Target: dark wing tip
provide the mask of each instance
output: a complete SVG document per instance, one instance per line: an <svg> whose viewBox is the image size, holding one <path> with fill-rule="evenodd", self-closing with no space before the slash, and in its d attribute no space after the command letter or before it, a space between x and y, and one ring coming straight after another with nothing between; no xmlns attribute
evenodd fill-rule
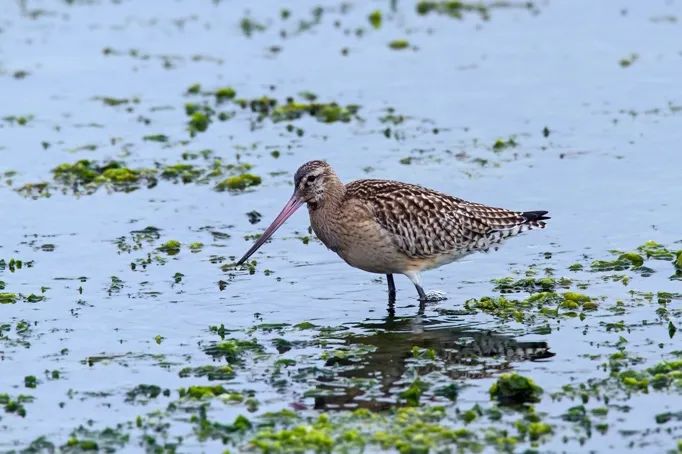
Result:
<svg viewBox="0 0 682 454"><path fill-rule="evenodd" d="M544 220L551 219L550 217L545 215L549 212L547 211L529 211L521 213L524 218L525 218L526 222L531 222L540 221Z"/></svg>

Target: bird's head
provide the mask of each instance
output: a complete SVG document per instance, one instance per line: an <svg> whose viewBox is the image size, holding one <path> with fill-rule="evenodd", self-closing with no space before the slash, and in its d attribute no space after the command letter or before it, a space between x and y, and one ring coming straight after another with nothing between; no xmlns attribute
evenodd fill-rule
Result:
<svg viewBox="0 0 682 454"><path fill-rule="evenodd" d="M315 160L303 164L297 171L294 177L294 196L303 203L307 203L309 207L315 209L323 202L328 186L336 182L337 178L330 165L323 161Z"/></svg>
<svg viewBox="0 0 682 454"><path fill-rule="evenodd" d="M267 241L274 233L302 204L306 203L310 209L316 209L321 206L325 199L325 195L332 186L339 183L338 178L335 174L330 165L323 161L315 160L303 164L297 171L294 177L294 193L282 210L272 223L241 259L236 264L241 265Z"/></svg>

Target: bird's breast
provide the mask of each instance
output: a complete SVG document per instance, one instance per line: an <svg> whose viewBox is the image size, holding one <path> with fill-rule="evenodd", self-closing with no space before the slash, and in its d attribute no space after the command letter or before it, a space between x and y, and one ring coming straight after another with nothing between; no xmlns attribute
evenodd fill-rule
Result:
<svg viewBox="0 0 682 454"><path fill-rule="evenodd" d="M373 273L400 273L413 267L410 260L400 251L388 232L381 227L375 219L358 210L348 210L341 216L330 217L314 211L310 211L311 226L317 237L330 249L335 252L351 266Z"/></svg>

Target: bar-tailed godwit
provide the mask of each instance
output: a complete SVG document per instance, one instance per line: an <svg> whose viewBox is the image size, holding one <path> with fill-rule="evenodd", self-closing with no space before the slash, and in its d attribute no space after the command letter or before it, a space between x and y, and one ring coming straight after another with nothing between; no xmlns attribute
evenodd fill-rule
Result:
<svg viewBox="0 0 682 454"><path fill-rule="evenodd" d="M389 298L395 298L394 274L402 274L408 277L415 286L421 301L428 299L421 284L421 272L441 266L474 252L496 249L503 240L528 230L545 227L546 211L514 211L470 202L416 185L386 180L365 179L344 184L328 163L317 160L305 163L297 171L294 178L294 194L273 222L236 265L241 265L272 236L275 231L303 204L307 204L312 229L321 241L350 265L368 272L387 275Z"/></svg>

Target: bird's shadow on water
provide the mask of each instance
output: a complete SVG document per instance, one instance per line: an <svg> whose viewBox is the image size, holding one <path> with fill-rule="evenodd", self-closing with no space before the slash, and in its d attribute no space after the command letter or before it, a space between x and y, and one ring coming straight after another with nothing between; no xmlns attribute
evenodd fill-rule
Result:
<svg viewBox="0 0 682 454"><path fill-rule="evenodd" d="M398 317L392 312L382 319L370 320L352 325L359 332L343 338L346 347L364 352L356 356L331 357L326 361L325 368L335 370L333 374L318 377L318 395L313 394L316 409L327 409L368 408L374 410L381 410L402 404L403 391L418 377L427 384L430 394L423 397L429 399L453 398L452 390L466 385L466 381L489 377L501 371L512 369L515 362L546 360L555 356L546 341L518 341L515 336L477 327L448 311L448 316L425 316L422 303L416 316Z"/></svg>

